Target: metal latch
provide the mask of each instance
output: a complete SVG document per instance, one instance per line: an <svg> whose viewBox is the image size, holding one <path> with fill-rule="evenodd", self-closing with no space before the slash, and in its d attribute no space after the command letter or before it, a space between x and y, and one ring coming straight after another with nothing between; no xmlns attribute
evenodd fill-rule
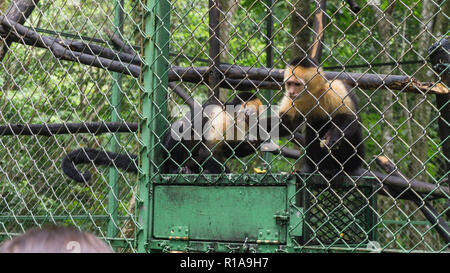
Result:
<svg viewBox="0 0 450 273"><path fill-rule="evenodd" d="M287 212L280 212L282 213L277 213L274 215L275 221L276 219L277 224L282 225L287 225L289 223L290 217L289 213Z"/></svg>

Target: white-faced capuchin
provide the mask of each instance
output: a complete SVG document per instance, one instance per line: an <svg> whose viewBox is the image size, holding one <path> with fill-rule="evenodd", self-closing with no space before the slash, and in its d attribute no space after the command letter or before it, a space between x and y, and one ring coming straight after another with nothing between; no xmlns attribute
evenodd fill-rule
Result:
<svg viewBox="0 0 450 273"><path fill-rule="evenodd" d="M306 164L301 171L308 173L318 171L327 177L331 178L343 172L350 175L361 166L364 158L364 147L362 139L362 128L360 122L358 100L345 83L339 80L328 81L323 75L322 69L311 59L304 57L292 60L285 69L284 79L285 87L285 94L279 105L280 124L276 125L271 129L279 130L279 136L285 136L290 135L306 121L305 131L306 155Z"/></svg>
<svg viewBox="0 0 450 273"><path fill-rule="evenodd" d="M257 131L259 110L262 103L255 94L248 92L241 92L230 102L224 104L215 99L208 100L200 110L200 117L201 128L196 128L196 133L201 135L195 140L194 135L194 130L195 125L194 116L188 113L185 118L174 123L165 135L163 144L164 148L161 156L164 160L161 173L170 174L180 173L185 174L196 174L200 173L211 174L225 173L230 172L224 162L232 156L244 157L257 151L259 141L257 135L249 136L249 130ZM80 148L69 153L62 159L62 169L67 176L80 183L89 181L91 174L87 171L82 175L75 165L91 163L110 167L114 166L128 172L137 173L137 155L131 154L122 154L89 148Z"/></svg>

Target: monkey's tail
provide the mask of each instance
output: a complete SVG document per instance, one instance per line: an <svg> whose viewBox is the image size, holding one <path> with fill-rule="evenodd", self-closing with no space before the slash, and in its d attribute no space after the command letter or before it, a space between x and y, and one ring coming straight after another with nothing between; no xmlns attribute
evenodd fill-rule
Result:
<svg viewBox="0 0 450 273"><path fill-rule="evenodd" d="M137 156L133 154L122 154L95 149L89 148L80 148L69 153L63 158L62 163L62 169L65 174L72 179L78 182L82 183L86 183L91 179L91 175L88 170L83 174L77 169L76 165L81 164L93 163L96 165L113 166L122 169L127 172L138 173L137 164Z"/></svg>

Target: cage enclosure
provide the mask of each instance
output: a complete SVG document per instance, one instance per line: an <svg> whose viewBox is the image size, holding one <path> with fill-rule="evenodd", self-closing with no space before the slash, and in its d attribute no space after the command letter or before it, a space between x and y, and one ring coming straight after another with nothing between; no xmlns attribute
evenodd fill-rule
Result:
<svg viewBox="0 0 450 273"><path fill-rule="evenodd" d="M7 241L34 227L45 229L48 224L73 226L94 234L120 252L448 252L450 246L449 201L450 134L448 0L420 1L232 0L64 1L13 0L1 2L0 47L1 74L0 138L0 241Z"/></svg>

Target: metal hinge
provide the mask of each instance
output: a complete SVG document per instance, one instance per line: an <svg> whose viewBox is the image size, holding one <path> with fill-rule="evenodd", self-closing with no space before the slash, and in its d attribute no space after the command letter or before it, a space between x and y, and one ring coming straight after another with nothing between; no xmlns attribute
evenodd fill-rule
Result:
<svg viewBox="0 0 450 273"><path fill-rule="evenodd" d="M189 228L186 226L172 226L169 231L170 235L169 236L169 240L188 240L189 238Z"/></svg>
<svg viewBox="0 0 450 273"><path fill-rule="evenodd" d="M276 231L268 229L262 229L258 231L257 243L260 244L278 244L280 241L279 236L280 238L280 234L279 231Z"/></svg>

